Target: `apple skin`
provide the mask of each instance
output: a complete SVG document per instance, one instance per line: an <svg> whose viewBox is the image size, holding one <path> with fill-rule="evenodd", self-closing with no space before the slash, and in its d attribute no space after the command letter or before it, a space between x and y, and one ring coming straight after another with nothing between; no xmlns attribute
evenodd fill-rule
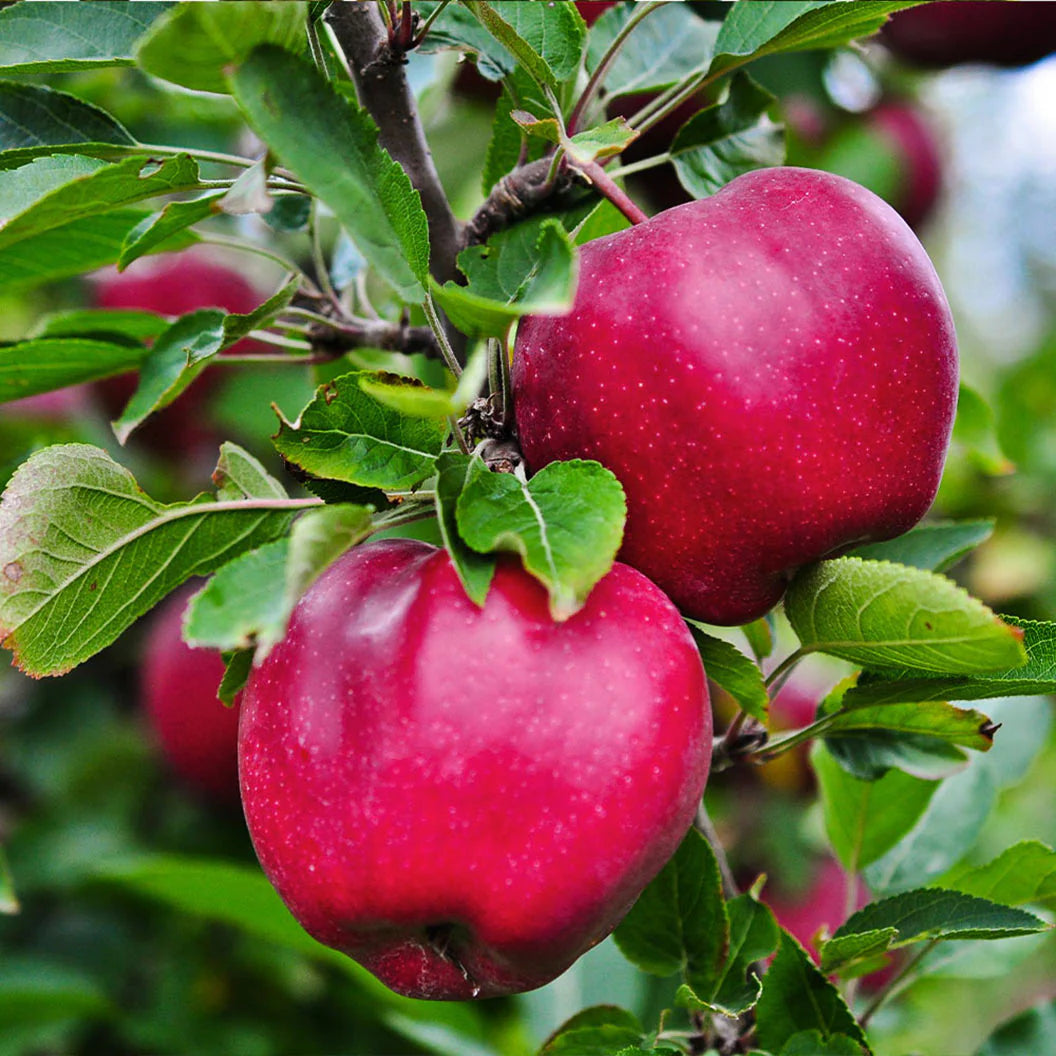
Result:
<svg viewBox="0 0 1056 1056"><path fill-rule="evenodd" d="M151 727L169 766L188 786L217 802L234 803L238 798L237 752L238 726L237 706L227 707L217 699L217 690L226 668L220 654L211 650L191 648L182 638L182 620L193 589L184 589L169 597L152 615L140 671L140 695Z"/></svg>
<svg viewBox="0 0 1056 1056"><path fill-rule="evenodd" d="M570 314L522 319L514 348L513 385L520 443L533 472L558 459L597 459L617 475L626 490L629 515L620 559L644 572L689 615L713 624L743 624L761 616L779 600L795 568L867 541L896 537L917 523L934 499L953 422L957 390L956 342L950 309L933 266L911 230L889 205L850 180L815 170L777 167L743 174L710 198L673 208L635 227L589 243L581 249L579 286Z"/></svg>
<svg viewBox="0 0 1056 1056"><path fill-rule="evenodd" d="M595 587L583 609L562 624L549 619L545 590L515 562L502 557L483 610L467 599L446 552L410 539L366 543L342 557L323 574L297 606L286 637L254 672L244 693L238 746L242 798L249 829L263 869L297 919L317 940L347 953L399 994L428 999L468 999L520 992L546 984L610 932L676 848L691 822L706 780L713 733L703 669L689 634L670 601L638 572L619 564Z"/></svg>
<svg viewBox="0 0 1056 1056"><path fill-rule="evenodd" d="M1056 51L1056 5L1049 2L1009 2L1005 0L941 0L894 13L881 31L880 38L890 51L909 64L935 70L966 63L981 63L1009 67L1029 65Z"/></svg>
<svg viewBox="0 0 1056 1056"><path fill-rule="evenodd" d="M901 178L900 185L891 203L914 231L923 226L933 213L941 192L943 164L934 132L918 108L906 102L892 100L881 104L868 113L866 120L869 128L887 144L900 162Z"/></svg>

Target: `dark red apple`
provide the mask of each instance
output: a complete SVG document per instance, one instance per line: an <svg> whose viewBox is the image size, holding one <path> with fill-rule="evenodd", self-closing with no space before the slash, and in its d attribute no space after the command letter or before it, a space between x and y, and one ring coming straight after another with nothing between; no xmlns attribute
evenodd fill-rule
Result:
<svg viewBox="0 0 1056 1056"><path fill-rule="evenodd" d="M875 195L845 178L809 169L775 168L743 174L709 199L690 203L582 247L577 297L569 314L523 319L516 340L513 371L516 418L524 454L533 471L557 459L597 459L620 477L630 509L621 557L655 581L687 614L714 624L741 624L759 617L777 602L795 568L865 541L893 538L920 520L935 495L950 435L957 394L956 342L949 307L931 261L905 222Z"/></svg>
<svg viewBox="0 0 1056 1056"><path fill-rule="evenodd" d="M895 13L881 31L881 40L895 55L913 65L928 68L941 68L966 63L981 63L1012 67L1028 65L1052 53L1056 48L1056 4L1049 2L1011 2L1007 0L941 0Z"/></svg>
<svg viewBox="0 0 1056 1056"><path fill-rule="evenodd" d="M238 707L227 707L218 700L217 691L224 672L224 663L219 653L204 649L193 649L182 639L182 620L192 590L184 589L169 598L153 614L145 645L140 676L140 692L148 718L166 760L174 772L192 787L219 801L238 801L237 757Z"/></svg>
<svg viewBox="0 0 1056 1056"><path fill-rule="evenodd" d="M898 163L899 180L890 201L894 207L912 228L919 229L933 212L938 200L942 184L942 160L934 131L918 107L904 101L892 100L881 104L866 115L867 126L893 153Z"/></svg>
<svg viewBox="0 0 1056 1056"><path fill-rule="evenodd" d="M141 258L122 273L112 271L101 274L94 284L94 301L98 307L110 309L140 309L172 317L203 308L214 307L237 313L249 313L264 299L242 275L198 252L188 251L183 253ZM204 373L176 401L149 419L135 434L138 442L160 454L183 458L196 449L208 446L210 457L214 455L217 437L203 406L219 379L215 370ZM126 374L97 383L95 389L105 412L111 418L118 417L137 386L136 374ZM253 342L241 342L232 350L241 351L253 347Z"/></svg>
<svg viewBox="0 0 1056 1056"><path fill-rule="evenodd" d="M584 608L563 624L551 621L544 589L513 560L501 559L483 610L468 600L446 553L416 540L388 540L357 547L331 566L300 601L285 638L252 675L242 702L239 756L242 797L249 829L263 868L297 919L315 938L352 956L394 990L419 998L464 999L525 991L551 980L610 932L675 849L690 824L706 780L711 748L711 721L702 665L678 613L664 595L638 572L619 564L595 587Z"/></svg>

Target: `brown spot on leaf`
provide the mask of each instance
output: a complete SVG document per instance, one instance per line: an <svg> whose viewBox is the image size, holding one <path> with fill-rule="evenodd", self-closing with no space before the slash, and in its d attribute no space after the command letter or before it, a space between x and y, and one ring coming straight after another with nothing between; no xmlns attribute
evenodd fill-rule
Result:
<svg viewBox="0 0 1056 1056"><path fill-rule="evenodd" d="M89 591L95 591L97 588L97 582L93 581L89 586Z"/></svg>
<svg viewBox="0 0 1056 1056"><path fill-rule="evenodd" d="M14 583L18 583L22 577L23 573L23 567L19 561L12 561L5 565L3 571L5 578Z"/></svg>

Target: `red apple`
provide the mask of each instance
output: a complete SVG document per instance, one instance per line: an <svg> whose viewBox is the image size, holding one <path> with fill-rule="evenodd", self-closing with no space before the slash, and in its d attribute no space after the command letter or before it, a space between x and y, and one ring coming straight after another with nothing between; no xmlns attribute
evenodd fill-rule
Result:
<svg viewBox="0 0 1056 1056"><path fill-rule="evenodd" d="M563 624L550 620L545 590L516 563L502 558L483 610L467 599L446 552L403 538L359 546L330 567L299 603L285 638L253 673L242 706L238 761L248 827L264 870L297 919L315 938L352 956L397 992L420 998L463 999L521 992L547 983L610 932L675 849L689 826L707 778L712 727L701 661L674 606L638 572L619 564L595 587L584 608Z"/></svg>
<svg viewBox="0 0 1056 1056"><path fill-rule="evenodd" d="M95 281L94 298L97 307L109 309L140 309L172 317L203 308L214 307L237 313L249 313L264 299L244 277L232 269L196 252L188 251L178 254L139 259L126 272L106 272ZM216 435L202 406L219 379L216 371L207 371L170 405L149 419L135 434L139 442L161 454L184 458L196 448L208 446L210 455L215 454ZM107 416L117 418L136 389L136 374L126 374L97 383L95 388ZM253 342L240 342L233 350L252 348Z"/></svg>
<svg viewBox="0 0 1056 1056"><path fill-rule="evenodd" d="M68 421L84 413L88 406L87 387L83 385L75 385L4 403L0 408L0 414L58 422Z"/></svg>
<svg viewBox="0 0 1056 1056"><path fill-rule="evenodd" d="M766 886L761 897L773 910L780 925L795 937L817 960L818 954L815 938L824 928L831 936L847 917L846 906L847 888L846 877L839 863L832 859L826 859L814 867L813 875L806 889L797 893L784 892ZM860 885L855 908L861 908L869 899Z"/></svg>
<svg viewBox="0 0 1056 1056"><path fill-rule="evenodd" d="M919 229L933 212L938 200L942 183L942 160L938 147L935 133L918 108L907 102L892 100L881 104L869 112L865 120L869 128L893 153L898 163L899 180L890 202L912 228Z"/></svg>
<svg viewBox="0 0 1056 1056"><path fill-rule="evenodd" d="M1052 53L1056 48L1056 4L1048 2L1010 2L1006 0L942 0L895 13L883 28L880 39L898 57L914 65L929 68L941 68L964 63L983 63L1009 67L1028 65Z"/></svg>
<svg viewBox="0 0 1056 1056"><path fill-rule="evenodd" d="M865 541L893 538L920 520L935 495L949 439L957 393L956 343L949 307L931 261L905 222L875 195L843 177L808 169L776 168L743 174L716 194L583 246L576 300L569 314L523 319L516 340L513 370L516 419L527 464L535 470L556 459L595 458L620 477L630 509L621 558L654 580L687 614L714 624L741 624L759 617L777 602L795 568Z"/></svg>
<svg viewBox="0 0 1056 1056"><path fill-rule="evenodd" d="M236 707L227 707L218 700L217 691L224 672L224 663L219 653L204 649L193 649L182 639L182 619L192 590L182 590L169 598L153 615L145 645L140 678L140 693L152 728L166 760L176 774L194 788L219 801L236 801L238 796L237 757L238 712Z"/></svg>

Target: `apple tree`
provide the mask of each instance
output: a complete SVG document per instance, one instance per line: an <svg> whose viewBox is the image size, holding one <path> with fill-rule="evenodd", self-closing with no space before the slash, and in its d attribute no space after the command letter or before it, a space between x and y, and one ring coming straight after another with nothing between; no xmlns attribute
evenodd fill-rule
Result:
<svg viewBox="0 0 1056 1056"><path fill-rule="evenodd" d="M13 3L0 10L0 259L6 330L0 352L0 631L17 669L0 682L0 1052L424 1052L446 1054L865 1054L897 1051L915 1014L943 1023L945 996L918 981L1022 971L1021 984L968 1041L980 1054L1038 1050L1055 1013L1026 973L1050 953L1056 853L1019 816L997 843L1006 797L1048 745L1056 653L1052 600L1039 591L1000 614L963 584L996 525L1047 515L1021 503L999 442L1015 447L1027 483L1044 482L1020 374L1043 396L1052 352L1006 372L995 417L983 394L960 383L955 322L938 273L916 234L935 206L938 148L916 175L890 168L923 156L912 77L876 41L912 39L916 5L902 1L714 2ZM867 112L838 114L828 87L834 56L851 54L884 88Z"/></svg>

